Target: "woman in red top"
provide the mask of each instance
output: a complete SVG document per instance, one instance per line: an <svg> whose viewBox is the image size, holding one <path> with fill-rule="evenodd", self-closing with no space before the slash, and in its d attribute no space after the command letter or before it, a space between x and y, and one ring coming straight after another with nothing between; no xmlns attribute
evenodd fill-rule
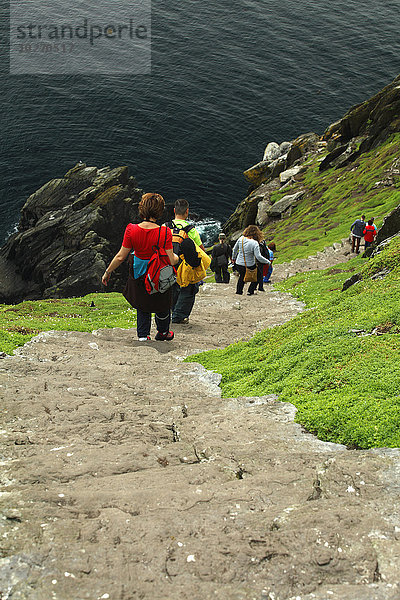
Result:
<svg viewBox="0 0 400 600"><path fill-rule="evenodd" d="M373 224L373 220L371 218L368 222L368 224L364 229L363 233L365 242L365 248L367 248L372 245L372 244L377 233L377 232Z"/></svg>
<svg viewBox="0 0 400 600"><path fill-rule="evenodd" d="M172 288L162 294L158 292L150 295L146 290L143 276L146 271L148 262L153 253L153 247L159 240L163 243L171 264L176 264L179 260L178 256L174 254L172 247L172 234L170 229L164 226L160 227L156 222L162 216L165 205L163 197L158 194L148 193L143 195L139 205L139 213L143 220L140 224L134 224L130 223L126 228L121 248L111 261L102 278L102 283L107 286L112 271L119 267L133 250L133 271L134 277L132 287L133 295L132 306L137 309L137 330L139 341L150 341L151 315L154 311L157 330L155 340L172 340L174 336L173 332L169 330L172 293Z"/></svg>

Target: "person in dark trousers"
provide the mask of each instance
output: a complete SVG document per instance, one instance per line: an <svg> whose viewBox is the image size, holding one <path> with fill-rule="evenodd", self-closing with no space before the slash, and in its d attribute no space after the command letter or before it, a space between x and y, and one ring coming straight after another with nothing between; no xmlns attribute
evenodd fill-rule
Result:
<svg viewBox="0 0 400 600"><path fill-rule="evenodd" d="M358 219L351 225L350 230L352 233L352 247L351 251L359 255L359 249L362 236L363 238L363 233L365 226L365 215L361 215L361 219Z"/></svg>
<svg viewBox="0 0 400 600"><path fill-rule="evenodd" d="M364 228L363 233L365 241L365 249L366 249L372 245L377 232L376 228L373 223L373 219L369 219L367 226Z"/></svg>
<svg viewBox="0 0 400 600"><path fill-rule="evenodd" d="M232 255L232 251L230 245L226 241L226 235L223 233L219 233L219 242L213 247L212 252L212 269L215 274L215 283L223 283L227 284L230 280L230 274L228 270L228 265Z"/></svg>
<svg viewBox="0 0 400 600"><path fill-rule="evenodd" d="M274 253L276 250L276 246L274 242L270 242L267 247L269 252L269 259L271 264L268 266L264 267L264 268L266 272L265 276L263 278L264 283L271 283L270 279L272 274L273 268L272 263L274 259Z"/></svg>
<svg viewBox="0 0 400 600"><path fill-rule="evenodd" d="M103 285L107 286L112 272L120 266L133 250L133 275L132 296L129 301L137 311L137 335L140 342L150 341L150 333L152 313L155 313L155 320L157 331L154 340L163 341L171 341L174 337L174 332L169 330L171 315L172 288L164 293L158 292L150 295L146 290L144 278L148 264L154 252L153 248L159 242L162 231L161 240L165 240L163 244L171 265L176 265L179 259L173 251L171 230L164 226L160 227L156 222L162 215L165 207L164 199L161 195L154 193L148 193L143 195L138 207L142 222L138 224L129 223L126 227L121 248L111 261L104 273L102 279Z"/></svg>
<svg viewBox="0 0 400 600"><path fill-rule="evenodd" d="M256 269L256 260L261 263L266 264L270 263L269 259L264 258L261 254L259 244L263 238L261 230L255 225L249 225L244 231L242 236L237 241L233 249L232 259L235 263L236 269L239 274L236 290L236 294L242 295L245 283L244 278L247 268L251 270ZM250 283L247 295L254 295L254 291L257 284L256 282Z"/></svg>
<svg viewBox="0 0 400 600"><path fill-rule="evenodd" d="M264 281L263 274L264 268L266 268L270 265L266 265L256 260L257 270L257 281L255 284L251 284L248 291L257 291L257 287L260 292L265 292L263 285ZM265 241L266 240L260 240L259 245L260 253L264 258L269 259L270 253Z"/></svg>
<svg viewBox="0 0 400 600"><path fill-rule="evenodd" d="M190 315L195 302L195 296L199 290L199 283L194 283L182 288L177 284L174 285L173 296L173 300L172 323L181 324L188 324ZM189 210L189 204L184 198L176 200L174 209L175 217L171 223L182 228L189 226L187 221ZM198 232L193 226L188 233L188 237L204 251L205 249Z"/></svg>

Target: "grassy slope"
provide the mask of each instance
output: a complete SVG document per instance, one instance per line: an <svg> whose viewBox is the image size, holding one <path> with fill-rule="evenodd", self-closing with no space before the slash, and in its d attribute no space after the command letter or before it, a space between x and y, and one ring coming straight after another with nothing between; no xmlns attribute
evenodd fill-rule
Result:
<svg viewBox="0 0 400 600"><path fill-rule="evenodd" d="M31 339L41 331L57 330L68 331L91 331L101 328L110 328L114 327L131 328L136 322L136 313L127 303L121 294L110 293L108 294L91 294L81 298L75 298L56 300L26 301L16 305L0 305L0 350L9 354L17 347L22 345ZM92 302L96 306L91 306Z"/></svg>
<svg viewBox="0 0 400 600"><path fill-rule="evenodd" d="M359 448L400 447L400 239L375 258L367 262L360 257L333 269L296 276L280 286L306 302L311 308L283 326L261 332L248 342L239 342L224 349L200 354L188 358L222 374L223 397L252 396L278 393L280 400L292 402L297 408L297 421L324 440L338 442ZM362 268L365 279L344 292L340 291L344 280ZM394 269L382 280L372 280L369 276L388 263ZM380 326L385 335L358 335L350 330L364 330L368 334Z"/></svg>
<svg viewBox="0 0 400 600"><path fill-rule="evenodd" d="M374 187L376 182L384 179L386 171L399 156L400 144L400 134L395 134L385 143L368 153L363 154L360 158L347 167L340 169L330 169L322 174L318 171L320 159L327 154L314 155L307 164L307 170L299 177L299 181L283 192L276 192L272 197L273 202L288 194L304 189L308 191L293 211L291 217L268 225L264 229L265 238L270 241L274 240L278 248L277 263L299 258L305 258L348 236L351 223L363 213L369 218L373 216L378 227L384 216L400 203L400 182L394 187Z"/></svg>

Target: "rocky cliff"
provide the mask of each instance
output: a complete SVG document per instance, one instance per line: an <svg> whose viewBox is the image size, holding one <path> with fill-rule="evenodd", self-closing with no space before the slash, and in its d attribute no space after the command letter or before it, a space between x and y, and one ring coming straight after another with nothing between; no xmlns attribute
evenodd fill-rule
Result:
<svg viewBox="0 0 400 600"><path fill-rule="evenodd" d="M0 303L16 302L27 299L71 297L101 290L100 278L108 262L120 247L123 232L127 223L137 221L141 191L126 167L100 169L80 163L66 173L64 177L50 181L29 197L22 209L18 232L10 237L0 252ZM123 265L111 280L107 291L121 291L126 279L126 269Z"/></svg>
<svg viewBox="0 0 400 600"><path fill-rule="evenodd" d="M270 142L266 147L262 161L244 171L244 175L249 183L249 193L224 225L224 230L234 242L248 224L258 224L261 228L272 224L269 230L270 235L273 231L273 223L290 216L302 197L307 193L307 180L308 168L314 157L318 162L318 170L321 175L334 169L345 178L349 169L356 168L356 162L365 153L378 147L392 136L400 131L400 75L392 83L368 100L350 109L343 118L329 126L322 136L312 133L304 134L289 142L278 143ZM383 187L396 187L399 180L399 165L394 163L386 170L384 180L376 183ZM274 201L279 191L278 202ZM315 199L310 196L310 204ZM301 186L295 185L301 181Z"/></svg>

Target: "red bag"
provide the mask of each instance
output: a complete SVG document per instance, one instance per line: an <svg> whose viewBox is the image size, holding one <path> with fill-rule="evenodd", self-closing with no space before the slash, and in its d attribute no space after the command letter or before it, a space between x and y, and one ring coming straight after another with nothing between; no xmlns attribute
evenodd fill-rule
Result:
<svg viewBox="0 0 400 600"><path fill-rule="evenodd" d="M160 240L161 228L160 226L157 244L153 248L153 254L149 261L145 275L145 285L146 291L150 294L166 292L176 281L176 270L170 263L169 258L166 252L165 247L167 236L167 229L165 226L165 236L164 245L160 247Z"/></svg>

